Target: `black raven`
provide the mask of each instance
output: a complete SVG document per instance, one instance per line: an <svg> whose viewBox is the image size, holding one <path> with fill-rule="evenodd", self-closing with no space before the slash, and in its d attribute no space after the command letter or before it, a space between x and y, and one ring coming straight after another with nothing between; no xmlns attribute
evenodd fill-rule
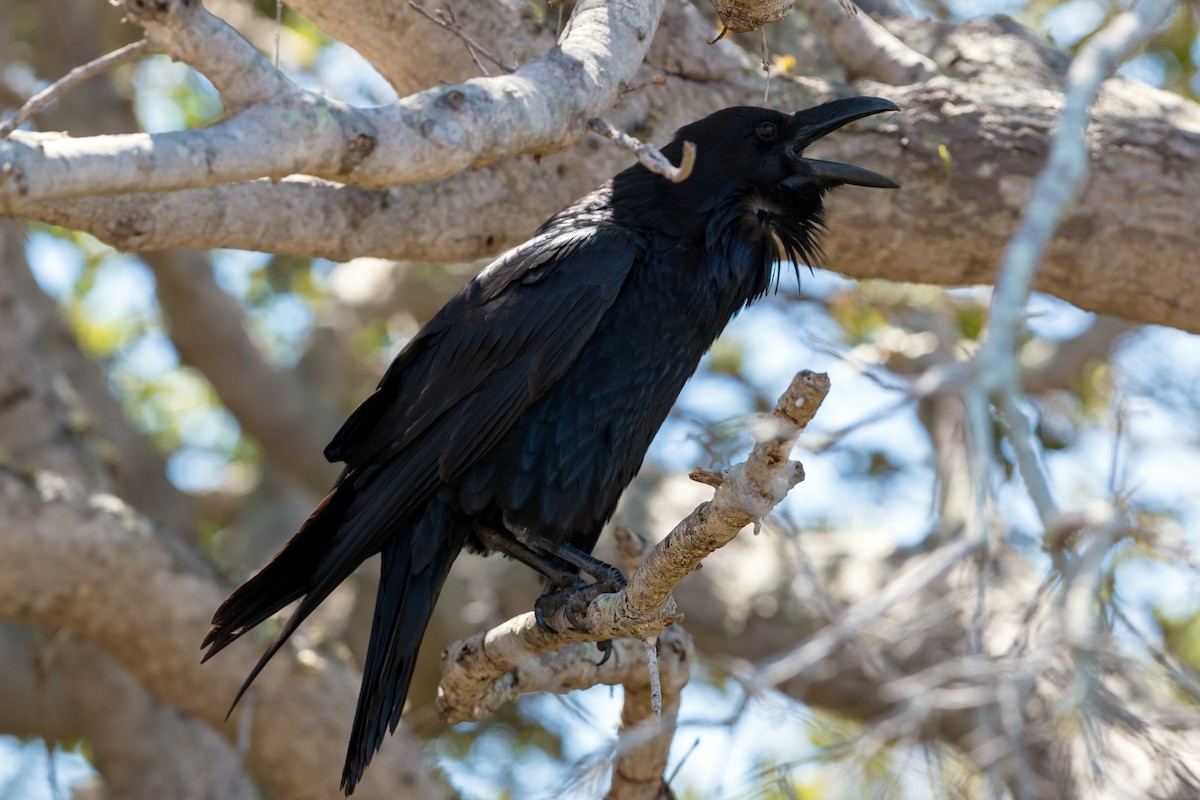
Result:
<svg viewBox="0 0 1200 800"><path fill-rule="evenodd" d="M238 693L238 698L298 625L365 559L380 552L382 569L363 679L341 784L349 796L390 726L399 722L419 645L446 576L460 550L505 552L548 576L558 602L585 600L620 583L619 574L589 554L689 375L734 314L769 290L779 261L810 264L820 257L824 193L841 184L895 189L893 181L859 167L803 157L806 145L854 120L898 108L884 99L856 96L791 114L751 106L725 109L681 129L662 153L679 164L685 140L698 148L693 173L674 184L636 164L548 220L529 241L505 253L471 281L402 349L370 397L350 416L323 453L346 467L332 490L274 559L221 604L204 644L208 658L294 600L301 601ZM584 587L579 572L597 579Z"/></svg>

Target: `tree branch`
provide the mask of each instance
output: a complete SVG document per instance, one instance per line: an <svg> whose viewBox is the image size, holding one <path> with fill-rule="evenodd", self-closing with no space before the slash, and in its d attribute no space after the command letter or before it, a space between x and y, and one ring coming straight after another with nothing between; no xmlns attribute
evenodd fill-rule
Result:
<svg viewBox="0 0 1200 800"><path fill-rule="evenodd" d="M920 85L880 91L906 110L893 121L843 130L821 145L843 160L865 164L899 179L905 188L884 198L849 188L832 195L829 265L854 277L955 285L990 282L1037 174L1030 155L1043 153L1060 99L1056 89L1015 93L994 63L1060 64L1061 53L992 20L963 25L944 36L944 45L961 53L955 74ZM0 193L0 211L87 230L122 249L237 247L347 260L358 255L449 261L472 259L522 242L549 213L593 188L623 166L623 153L586 147L533 164L527 159L509 160L422 186L374 190L309 179L258 182L178 192L39 201ZM1088 310L1200 332L1200 273L1194 257L1194 220L1181 210L1200 203L1200 173L1187 167L1200 159L1200 106L1165 92L1110 79L1099 96L1089 134L1094 177L1051 243L1035 286ZM636 130L640 119L653 119L659 127L646 139L660 141L671 128L724 105L754 103L760 88L729 81L698 84L668 74L666 88L627 96L620 114L632 115L620 126ZM812 104L807 87L779 82L773 98L784 108ZM1153 260L1131 243L1146 240L1157 243ZM1128 203L1133 195L1160 198L1162 202ZM1058 77L1028 77L1034 83Z"/></svg>
<svg viewBox="0 0 1200 800"><path fill-rule="evenodd" d="M450 32L431 28L422 22L406 0L378 0L367 4L346 0L294 0L288 7L309 18L319 28L353 48L371 63L402 97L437 83L462 83L478 74L471 59L467 57L460 40ZM506 61L519 64L548 51L555 45L555 35L539 22L528 5L510 0L485 3L460 2L455 10L458 23L471 31L472 37L491 49L506 56Z"/></svg>
<svg viewBox="0 0 1200 800"><path fill-rule="evenodd" d="M229 113L283 95L300 93L300 89L233 28L207 10L203 4L186 0L125 0L121 3L127 20L145 28L148 38L155 50L169 54L193 67L211 81L221 97Z"/></svg>
<svg viewBox="0 0 1200 800"><path fill-rule="evenodd" d="M149 50L149 42L144 39L125 46L83 65L70 70L65 76L31 97L12 117L0 123L0 139L6 137L27 121L42 111L60 97L87 80L119 65L132 60Z"/></svg>
<svg viewBox="0 0 1200 800"><path fill-rule="evenodd" d="M617 99L621 83L633 75L648 48L661 8L661 0L648 4L622 0L585 0L577 5L559 48L510 75L476 79L458 86L436 87L379 108L355 109L312 92L289 92L250 106L237 115L204 129L151 135L137 134L82 139L18 132L0 145L0 211L9 211L13 199L46 200L92 195L204 187L264 177L280 178L299 173L376 187L430 180L519 152L548 152L565 147L582 136L586 121L606 110ZM213 41L205 55L215 63L244 61L246 47ZM154 19L172 31L189 21L190 14L170 13ZM172 0L167 9L177 12L183 0Z"/></svg>
<svg viewBox="0 0 1200 800"><path fill-rule="evenodd" d="M1016 375L1013 357L1020 319L1033 286L1034 277L1056 229L1065 216L1068 207L1081 193L1089 165L1086 135L1090 119L1090 110L1099 95L1102 83L1111 75L1122 60L1151 35L1177 4L1172 0L1143 0L1132 10L1121 14L1090 40L1072 64L1067 76L1062 109L1059 115L1048 160L1038 176L1021 218L1021 224L1010 242L998 271L987 328L988 337L981 358L1004 357L1014 364L1009 375Z"/></svg>
<svg viewBox="0 0 1200 800"><path fill-rule="evenodd" d="M326 800L337 792L337 772L329 768L329 756L343 751L355 702L356 683L341 665L314 651L273 666L258 679L247 704L225 720L225 710L255 658L245 648L201 667L198 646L208 626L208 616L225 594L224 588L182 566L164 547L162 539L130 509L111 495L88 495L79 485L48 473L22 475L5 466L0 475L0 618L65 627L102 647L159 699L200 719L237 744L240 727L248 728L247 765L275 797ZM422 751L405 732L399 732L379 755L388 761L369 772L361 788L366 797L435 798L443 794L424 766Z"/></svg>
<svg viewBox="0 0 1200 800"><path fill-rule="evenodd" d="M211 800L254 800L260 796L235 748L201 722L155 699L124 669L91 643L66 631L5 623L0 625L0 699L0 730L11 734L62 741L86 739L90 750L89 760L102 777L103 797L124 800L161 800L172 796Z"/></svg>
<svg viewBox="0 0 1200 800"><path fill-rule="evenodd" d="M439 711L447 721L477 720L491 713L502 702L528 686L521 678L521 666L540 655L579 642L630 637L639 641L655 638L679 618L670 594L673 587L708 555L728 543L746 525L760 521L804 475L799 463L788 460L788 453L830 389L827 375L799 372L772 412L760 423L755 433L758 441L748 460L727 470L711 502L700 505L648 554L623 591L597 598L582 615L582 629L573 629L563 612L549 622L561 633L550 633L539 626L531 612L514 618L502 625L451 645L443 654L443 676L438 699ZM577 647L571 654L556 653L536 660L534 669L564 670L583 655Z"/></svg>
<svg viewBox="0 0 1200 800"><path fill-rule="evenodd" d="M1054 539L1054 530L1063 523L1028 419L1017 400L1020 392L1016 345L1024 311L1039 266L1056 228L1080 193L1088 170L1087 132L1091 107L1099 95L1102 84L1115 70L1121 61L1152 34L1175 8L1175 0L1143 0L1135 8L1116 17L1085 45L1067 73L1064 100L1047 163L1039 174L1019 226L1011 240L998 270L984 340L975 362L977 370L967 400L981 416L990 397L1005 420L1021 473L1047 535Z"/></svg>
<svg viewBox="0 0 1200 800"><path fill-rule="evenodd" d="M836 54L851 79L870 78L892 85L907 85L930 80L939 74L936 64L928 57L912 49L866 14L847 14L836 0L807 0L803 10Z"/></svg>
<svg viewBox="0 0 1200 800"><path fill-rule="evenodd" d="M171 338L184 361L200 370L214 387L222 403L236 417L247 433L259 440L267 456L319 498L327 491L339 469L320 456L328 437L335 431L337 422L330 410L320 406L294 377L270 363L247 330L245 317L235 300L217 286L209 262L193 253L149 253L143 258L155 275L156 292Z"/></svg>

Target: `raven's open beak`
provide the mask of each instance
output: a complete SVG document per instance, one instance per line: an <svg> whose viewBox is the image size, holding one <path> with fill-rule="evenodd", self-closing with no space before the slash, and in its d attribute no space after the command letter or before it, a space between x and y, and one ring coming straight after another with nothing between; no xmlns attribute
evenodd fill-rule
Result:
<svg viewBox="0 0 1200 800"><path fill-rule="evenodd" d="M814 179L831 184L848 184L880 188L899 188L898 184L883 175L849 164L804 158L803 151L811 143L851 122L867 116L899 109L895 104L885 99L873 97L854 97L832 101L813 108L797 112L793 115L794 129L792 151L796 173L794 179Z"/></svg>

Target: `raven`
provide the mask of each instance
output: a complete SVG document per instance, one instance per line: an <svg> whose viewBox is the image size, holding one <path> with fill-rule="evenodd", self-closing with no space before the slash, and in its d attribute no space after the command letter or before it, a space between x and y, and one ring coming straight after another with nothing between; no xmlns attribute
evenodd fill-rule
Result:
<svg viewBox="0 0 1200 800"><path fill-rule="evenodd" d="M689 375L735 313L770 290L777 263L812 264L822 256L816 236L824 229L823 195L840 184L896 189L892 180L855 166L803 157L808 144L854 120L898 108L884 99L853 96L792 114L754 107L726 108L681 129L662 153L679 164L685 140L698 148L692 175L676 184L635 164L551 218L527 241L499 257L461 291L401 350L371 395L352 413L323 453L346 467L332 489L281 551L219 607L204 643L206 660L286 605L301 600L240 690L237 699L296 628L366 558L381 553L381 576L362 683L341 784L349 796L389 728L395 731L404 705L417 651L446 575L460 550L504 552L543 573L556 591L538 602L539 623L546 608L571 608L621 584L620 573L589 554Z"/></svg>

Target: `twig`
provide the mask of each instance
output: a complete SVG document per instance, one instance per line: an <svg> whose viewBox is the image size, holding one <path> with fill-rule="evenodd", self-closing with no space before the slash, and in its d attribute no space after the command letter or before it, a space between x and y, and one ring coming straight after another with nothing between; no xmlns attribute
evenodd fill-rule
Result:
<svg viewBox="0 0 1200 800"><path fill-rule="evenodd" d="M13 117L0 123L0 138L6 137L31 118L45 109L57 99L81 83L108 70L134 59L148 51L149 43L147 39L141 39L71 70L64 76L30 98L17 112Z"/></svg>
<svg viewBox="0 0 1200 800"><path fill-rule="evenodd" d="M753 677L768 685L778 685L808 670L831 654L837 646L847 638L856 634L889 609L939 578L978 549L980 543L960 538L935 551L924 563L900 576L874 595L850 608L836 623L826 627L797 647L763 662Z"/></svg>
<svg viewBox="0 0 1200 800"><path fill-rule="evenodd" d="M619 130L603 119L598 117L589 120L589 127L595 132L606 137L622 148L636 155L640 163L649 170L666 178L674 183L682 182L689 177L695 165L696 147L692 142L684 142L681 163L677 166L673 165L659 150Z"/></svg>
<svg viewBox="0 0 1200 800"><path fill-rule="evenodd" d="M275 7L275 22L273 58L273 65L275 69L279 69L281 45L281 39L283 23L283 0L276 0Z"/></svg>
<svg viewBox="0 0 1200 800"><path fill-rule="evenodd" d="M1017 338L1036 272L1058 224L1080 194L1088 169L1086 138L1090 109L1104 80L1115 71L1118 64L1156 29L1176 5L1172 0L1144 0L1133 9L1117 16L1087 44L1070 66L1064 89L1064 100L1047 163L1038 176L1018 229L1009 243L999 267L983 344L974 362L977 392L991 396L1009 425L1008 437L1016 454L1023 479L1040 516L1047 538L1060 538L1063 521L1051 493L1040 455L1036 452L1028 420L1017 403L1020 390L1016 354ZM985 401L976 396L975 406Z"/></svg>
<svg viewBox="0 0 1200 800"><path fill-rule="evenodd" d="M690 471L688 478L694 481L715 488L722 484L724 479L722 473L712 470L704 468L697 468Z"/></svg>
<svg viewBox="0 0 1200 800"><path fill-rule="evenodd" d="M643 640L650 685L650 694L651 706L656 721L661 723L663 697L658 664L657 649L657 636Z"/></svg>
<svg viewBox="0 0 1200 800"><path fill-rule="evenodd" d="M1012 445L1025 486L1046 531L1056 528L1059 521L1059 508L1054 499L1043 458L1029 418L1020 406L1015 392L1003 391L997 401L999 417L1005 429L1006 436Z"/></svg>
<svg viewBox="0 0 1200 800"><path fill-rule="evenodd" d="M459 37L466 47L470 56L477 67L485 77L490 77L490 74L480 61L479 56L489 61L506 73L513 73L517 67L508 64L473 39L456 20L452 7L448 6L431 13L414 0L409 0L408 4L413 10L434 23Z"/></svg>
<svg viewBox="0 0 1200 800"><path fill-rule="evenodd" d="M1143 0L1134 9L1121 13L1090 40L1073 62L1067 74L1063 104L1046 166L1037 178L1017 231L1010 241L999 268L991 305L984 351L1007 357L1015 351L1016 336L1037 268L1047 249L1054 231L1069 207L1078 197L1088 170L1088 161L1085 137L1089 121L1089 110L1099 92L1100 85L1126 56L1141 44L1165 19L1175 6L1174 0Z"/></svg>

